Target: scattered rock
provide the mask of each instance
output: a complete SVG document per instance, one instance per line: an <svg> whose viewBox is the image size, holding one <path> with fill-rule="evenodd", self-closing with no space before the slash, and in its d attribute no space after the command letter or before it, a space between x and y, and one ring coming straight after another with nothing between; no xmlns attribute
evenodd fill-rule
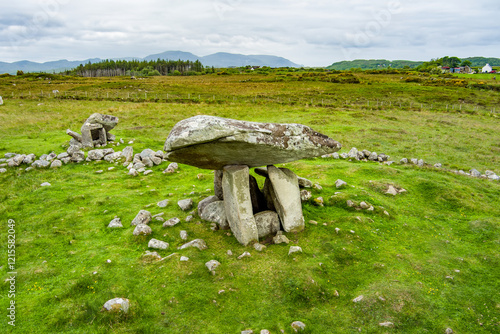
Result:
<svg viewBox="0 0 500 334"><path fill-rule="evenodd" d="M259 243L255 243L253 246L255 247L253 248L260 252L264 250L266 247L266 246Z"/></svg>
<svg viewBox="0 0 500 334"><path fill-rule="evenodd" d="M383 322L378 324L380 325L378 326L387 327L392 327L395 325L391 322Z"/></svg>
<svg viewBox="0 0 500 334"><path fill-rule="evenodd" d="M441 168L442 166L442 164L441 163L438 163L434 164L434 167L437 168Z"/></svg>
<svg viewBox="0 0 500 334"><path fill-rule="evenodd" d="M216 260L211 260L207 262L206 261L205 265L208 269L209 271L213 272L216 268L220 266L220 263Z"/></svg>
<svg viewBox="0 0 500 334"><path fill-rule="evenodd" d="M133 176L138 176L138 174L139 174L137 170L133 168L131 168L128 173L128 175Z"/></svg>
<svg viewBox="0 0 500 334"><path fill-rule="evenodd" d="M119 312L128 313L130 305L130 301L128 299L124 298L114 298L112 299L107 301L103 306L103 310L105 310L111 312Z"/></svg>
<svg viewBox="0 0 500 334"><path fill-rule="evenodd" d="M163 200L157 203L157 206L162 208L167 206L169 202L169 201L170 200L166 199L164 200Z"/></svg>
<svg viewBox="0 0 500 334"><path fill-rule="evenodd" d="M50 186L52 185L48 182L45 182L41 184L42 187L49 186Z"/></svg>
<svg viewBox="0 0 500 334"><path fill-rule="evenodd" d="M224 201L219 201L217 197L212 196L218 200L212 202L205 206L201 212L200 218L209 222L216 223L220 229L229 229L229 224L226 215L225 206Z"/></svg>
<svg viewBox="0 0 500 334"><path fill-rule="evenodd" d="M7 172L7 169L3 168L0 168L0 173L4 173Z"/></svg>
<svg viewBox="0 0 500 334"><path fill-rule="evenodd" d="M171 162L163 172L164 173L172 173L176 172L178 168L178 164L174 162L172 164Z"/></svg>
<svg viewBox="0 0 500 334"><path fill-rule="evenodd" d="M163 249L164 250L168 248L169 246L170 245L166 242L152 238L149 242L148 245L149 248L159 249Z"/></svg>
<svg viewBox="0 0 500 334"><path fill-rule="evenodd" d="M352 300L352 301L356 303L361 301L361 299L362 301L364 297L365 296L361 295L357 297Z"/></svg>
<svg viewBox="0 0 500 334"><path fill-rule="evenodd" d="M119 228L123 227L122 223L120 218L114 218L108 225L107 227L110 228Z"/></svg>
<svg viewBox="0 0 500 334"><path fill-rule="evenodd" d="M187 231L183 230L181 230L180 233L180 238L183 240L187 240L188 236Z"/></svg>
<svg viewBox="0 0 500 334"><path fill-rule="evenodd" d="M304 189L300 191L300 197L302 202L305 202L312 198L312 192Z"/></svg>
<svg viewBox="0 0 500 334"><path fill-rule="evenodd" d="M186 211L190 210L193 206L193 200L190 198L186 199L180 200L178 202L178 206L182 209L180 210Z"/></svg>
<svg viewBox="0 0 500 334"><path fill-rule="evenodd" d="M446 328L445 333L446 334L452 334L455 332L450 328Z"/></svg>
<svg viewBox="0 0 500 334"><path fill-rule="evenodd" d="M291 325L292 329L296 332L303 331L305 330L306 326L303 322L299 321L293 321Z"/></svg>
<svg viewBox="0 0 500 334"><path fill-rule="evenodd" d="M276 235L276 236L273 237L273 243L276 244L284 243L288 244L289 243L289 239L284 235L282 231L278 231Z"/></svg>
<svg viewBox="0 0 500 334"><path fill-rule="evenodd" d="M314 220L310 220L309 223L309 224L314 225L318 225L318 222Z"/></svg>
<svg viewBox="0 0 500 334"><path fill-rule="evenodd" d="M387 188L386 194L389 194L395 196L399 193L397 189L394 186L390 185L389 184L388 190Z"/></svg>
<svg viewBox="0 0 500 334"><path fill-rule="evenodd" d="M131 223L132 226L142 224L150 224L148 223L152 220L152 216L150 212L146 210L140 210L138 214L136 216Z"/></svg>
<svg viewBox="0 0 500 334"><path fill-rule="evenodd" d="M341 188L347 185L348 184L344 181L340 179L337 179L335 182L336 189L337 188Z"/></svg>
<svg viewBox="0 0 500 334"><path fill-rule="evenodd" d="M360 202L359 206L363 209L367 209L371 206L367 204L367 203L363 201L361 202Z"/></svg>
<svg viewBox="0 0 500 334"><path fill-rule="evenodd" d="M288 254L289 255L296 252L302 252L302 248L299 246L290 246L290 248Z"/></svg>
<svg viewBox="0 0 500 334"><path fill-rule="evenodd" d="M320 191L323 190L322 186L320 184L316 183L313 185L313 188Z"/></svg>
<svg viewBox="0 0 500 334"><path fill-rule="evenodd" d="M162 257L155 251L151 252L147 250L146 250L144 254L143 253L142 258L146 260L147 261L155 261L162 260Z"/></svg>
<svg viewBox="0 0 500 334"><path fill-rule="evenodd" d="M241 259L245 257L251 257L251 254L248 252L246 251L243 253L239 256L238 255L238 259Z"/></svg>
<svg viewBox="0 0 500 334"><path fill-rule="evenodd" d="M180 259L181 262L186 262L190 259L189 258L185 256L181 256Z"/></svg>
<svg viewBox="0 0 500 334"><path fill-rule="evenodd" d="M208 247L205 241L201 239L196 239L187 243L182 245L183 246L178 247L179 250L191 247L195 247L201 250L204 250L208 248Z"/></svg>
<svg viewBox="0 0 500 334"><path fill-rule="evenodd" d="M164 223L163 222L163 227L172 227L179 223L180 223L180 219L176 217L172 217L174 218L171 218Z"/></svg>
<svg viewBox="0 0 500 334"><path fill-rule="evenodd" d="M298 183L299 187L304 188L311 188L313 185L312 181L309 180L305 178L301 177L297 177L298 181Z"/></svg>
<svg viewBox="0 0 500 334"><path fill-rule="evenodd" d="M314 201L315 204L322 207L324 206L324 201L323 197L317 197L319 198L315 198Z"/></svg>
<svg viewBox="0 0 500 334"><path fill-rule="evenodd" d="M143 224L138 224L135 228L133 232L134 237L135 236L144 235L148 235L152 233L152 229L147 225Z"/></svg>

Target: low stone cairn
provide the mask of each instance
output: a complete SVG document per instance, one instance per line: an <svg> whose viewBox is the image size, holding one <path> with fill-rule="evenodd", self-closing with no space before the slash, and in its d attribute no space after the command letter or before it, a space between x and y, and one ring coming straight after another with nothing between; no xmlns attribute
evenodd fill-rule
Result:
<svg viewBox="0 0 500 334"><path fill-rule="evenodd" d="M164 147L168 160L195 166L201 168L214 170L214 195L204 199L198 204L198 214L202 219L216 223L220 229L230 229L238 241L245 246L256 243L265 236L277 234L281 230L287 232L298 232L304 230L304 218L302 212L299 178L290 169L274 167L276 164L314 157L338 151L341 147L340 143L303 125L297 124L279 124L248 122L209 116L196 116L177 123L170 132ZM250 167L268 166L264 168L256 168L256 173L266 178L262 189L259 189L257 180L249 174Z"/></svg>

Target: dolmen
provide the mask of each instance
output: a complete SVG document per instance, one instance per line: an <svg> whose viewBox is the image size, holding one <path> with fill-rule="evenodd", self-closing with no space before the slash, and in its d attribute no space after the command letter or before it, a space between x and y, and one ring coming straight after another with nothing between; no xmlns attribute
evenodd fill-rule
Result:
<svg viewBox="0 0 500 334"><path fill-rule="evenodd" d="M176 124L169 134L164 146L168 160L201 168L214 170L214 187L215 195L202 200L198 205L198 213L202 219L217 223L220 229L230 229L239 242L244 245L252 244L281 230L288 232L298 232L304 230L304 220L302 212L300 193L297 175L287 168L278 168L273 165L336 152L341 149L341 144L336 141L301 124L282 124L249 122L204 115L200 115L183 120ZM261 167L254 170L257 174L265 177L264 187L260 190L256 178L248 173L251 167Z"/></svg>
<svg viewBox="0 0 500 334"><path fill-rule="evenodd" d="M84 122L81 128L81 134L68 129L65 132L72 137L70 144L75 146L79 146L91 148L95 147L106 146L109 140L111 142L115 140L115 135L111 134L110 132L117 124L119 120L118 117L98 113L94 113Z"/></svg>

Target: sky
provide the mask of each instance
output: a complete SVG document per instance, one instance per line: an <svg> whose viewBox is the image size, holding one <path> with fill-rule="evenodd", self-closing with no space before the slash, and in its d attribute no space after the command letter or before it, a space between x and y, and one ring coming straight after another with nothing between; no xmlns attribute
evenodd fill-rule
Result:
<svg viewBox="0 0 500 334"><path fill-rule="evenodd" d="M64 59L79 60L98 58L142 57L167 51L181 50L203 56L218 52L275 55L305 66L327 66L334 62L353 59L426 60L446 56L469 57L473 56L500 57L500 0L455 1L423 0L308 0L133 0L110 1L106 0L22 0L4 4L0 13L0 61L7 62L26 60L41 62Z"/></svg>

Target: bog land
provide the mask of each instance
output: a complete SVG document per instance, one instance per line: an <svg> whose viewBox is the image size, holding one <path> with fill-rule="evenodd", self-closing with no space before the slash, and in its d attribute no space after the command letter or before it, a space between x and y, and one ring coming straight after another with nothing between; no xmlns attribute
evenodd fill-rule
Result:
<svg viewBox="0 0 500 334"><path fill-rule="evenodd" d="M322 189L311 188L313 197L302 205L307 228L301 233L287 235L291 244L270 244L261 252L240 245L227 231L212 231L210 224L197 217L186 223L188 214L177 207L177 200L192 198L195 204L213 193L213 172L180 164L178 173L162 174L168 163L153 167L153 173L132 178L121 164L94 162L64 165L57 169L8 168L0 177L0 206L2 251L0 308L3 312L0 330L11 329L6 316L10 305L7 257L9 222L15 221L15 256L17 277L15 281L16 331L29 333L239 333L244 330L292 333L291 322L302 321L309 333L444 333L448 327L457 333L492 333L500 330L500 282L500 182L458 174L452 171L490 170L500 175L500 86L492 75L470 76L433 76L403 71L368 73L271 70L257 74L231 74L227 72L199 76L86 78L43 74L0 77L0 157L9 152L39 155L64 152L68 146L67 128L78 130L85 119L94 112L116 116L121 120L112 132L126 143L114 148L115 152L132 145L136 154L147 148L161 150L171 128L180 120L202 114L253 121L304 124L340 142L344 153L355 147L389 155L393 165L344 159L314 158L282 165L320 185ZM177 216L182 222L167 229L158 221L151 221L152 236L133 236L130 222L142 208L167 219ZM143 260L151 237L170 243L168 250L157 250L162 257L176 254L158 263ZM128 314L102 312L103 303L118 296L131 300ZM176 249L185 242L178 236L181 230L187 231L190 239L201 238L207 242L208 250ZM213 276L204 265L209 259L221 262ZM427 165L399 164L401 158L423 159ZM125 227L112 230L106 226L117 215ZM385 193L390 185L407 191L394 196ZM363 201L377 208L373 211L356 210ZM302 247L303 252L287 255L291 245ZM343 189L335 188L337 178L348 183ZM156 205L165 198L170 202L165 208ZM247 250L252 257L236 258ZM324 199L324 206L318 206L318 196ZM187 262L178 261L181 255L190 258Z"/></svg>

